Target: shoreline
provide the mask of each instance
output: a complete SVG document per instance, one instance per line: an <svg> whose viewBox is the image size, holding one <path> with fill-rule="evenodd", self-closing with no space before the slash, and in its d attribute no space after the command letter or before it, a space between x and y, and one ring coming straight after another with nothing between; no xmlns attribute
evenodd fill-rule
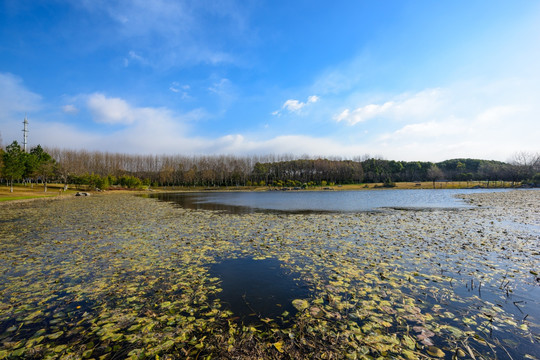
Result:
<svg viewBox="0 0 540 360"><path fill-rule="evenodd" d="M487 182L483 181L459 182L421 182L416 183L412 182L401 182L397 183L392 187L388 187L381 183L370 183L324 186L316 186L307 188L293 187L260 186L210 187L196 186L198 187L169 186L145 189L111 189L100 191L94 191L70 189L66 192L58 191L63 185L52 184L48 185L49 192L45 193L39 188L32 189L24 188L19 192L16 190L12 193L0 188L0 206L7 203L11 204L28 202L43 199L47 200L62 199L74 197L77 192L82 191L89 193L93 196L116 194L140 194L163 193L182 193L205 192L256 192L279 191L292 191L296 192L311 191L359 191L382 190L437 190L460 189L464 190L477 189L535 189L520 184L512 186L510 182L499 183L499 186L486 186Z"/></svg>

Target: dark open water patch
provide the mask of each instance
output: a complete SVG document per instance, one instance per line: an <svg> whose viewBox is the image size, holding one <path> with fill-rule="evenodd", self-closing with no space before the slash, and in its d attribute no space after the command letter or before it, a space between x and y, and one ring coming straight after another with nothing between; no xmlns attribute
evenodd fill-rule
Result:
<svg viewBox="0 0 540 360"><path fill-rule="evenodd" d="M252 258L240 258L236 259L226 259L211 266L210 271L211 276L220 278L222 291L217 295L226 309L232 311L234 319L246 324L258 324L269 319L281 325L285 324L298 312L291 303L295 299L302 299L309 296L309 291L306 285L302 283L294 273L281 266L281 262L276 259L268 259L256 260Z"/></svg>

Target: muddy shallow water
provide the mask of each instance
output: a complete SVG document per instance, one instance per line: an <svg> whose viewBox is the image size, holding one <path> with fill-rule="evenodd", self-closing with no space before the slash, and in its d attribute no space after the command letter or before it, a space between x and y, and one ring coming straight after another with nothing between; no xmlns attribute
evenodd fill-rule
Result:
<svg viewBox="0 0 540 360"><path fill-rule="evenodd" d="M417 211L390 209L375 213L281 214L277 213L226 214L221 211L180 209L162 201L126 195L112 195L4 205L0 206L0 358L156 358L254 358L376 358L380 356L408 359L438 358L515 359L540 359L540 191L514 191L510 192L463 195L472 209Z"/></svg>

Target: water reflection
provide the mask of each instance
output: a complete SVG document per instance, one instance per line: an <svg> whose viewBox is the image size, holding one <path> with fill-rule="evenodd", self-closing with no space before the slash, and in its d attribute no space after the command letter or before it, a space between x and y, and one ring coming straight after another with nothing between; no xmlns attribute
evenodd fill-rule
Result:
<svg viewBox="0 0 540 360"><path fill-rule="evenodd" d="M183 208L195 210L204 210L223 211L236 214L243 214L252 213L256 210L247 206L238 206L234 205L211 202L208 201L207 193L159 193L150 195L149 197L176 204Z"/></svg>
<svg viewBox="0 0 540 360"><path fill-rule="evenodd" d="M292 305L292 300L299 298L305 298L309 296L308 289L295 279L296 276L282 267L280 261L273 259L254 260L253 258L240 258L238 259L226 259L211 266L210 271L211 277L220 277L223 291L219 293L219 298L226 308L233 312L233 318L247 324L261 323L261 319L269 318L281 324L286 323L297 311ZM288 312L288 316L283 316L283 312Z"/></svg>
<svg viewBox="0 0 540 360"><path fill-rule="evenodd" d="M392 208L416 210L427 209L465 209L471 206L455 195L483 192L506 191L502 189L461 189L459 190L381 190L359 191L309 191L287 192L274 191L264 192L226 192L204 193L163 193L153 194L148 196L164 201L172 202L184 208L199 210L215 210L238 214L244 214L256 212L287 212L291 213L330 212L351 212L370 211L385 208Z"/></svg>

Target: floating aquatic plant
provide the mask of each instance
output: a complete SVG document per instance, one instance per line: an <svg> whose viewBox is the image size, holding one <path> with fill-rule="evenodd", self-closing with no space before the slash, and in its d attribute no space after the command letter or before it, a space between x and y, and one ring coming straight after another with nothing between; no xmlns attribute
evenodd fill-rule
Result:
<svg viewBox="0 0 540 360"><path fill-rule="evenodd" d="M459 211L417 211L391 210L375 213L339 214L270 214L258 213L238 215L180 209L152 199L113 195L2 206L0 216L0 359L25 358L143 359L148 358L306 358L349 359L394 358L400 359L453 358L491 359L504 357L536 359L540 352L539 273L540 193L534 191L468 195L467 200L482 207ZM302 296L275 303L284 310L267 314L255 312L257 321L243 321L224 300L224 281L215 265L234 259L268 260L304 288Z"/></svg>

